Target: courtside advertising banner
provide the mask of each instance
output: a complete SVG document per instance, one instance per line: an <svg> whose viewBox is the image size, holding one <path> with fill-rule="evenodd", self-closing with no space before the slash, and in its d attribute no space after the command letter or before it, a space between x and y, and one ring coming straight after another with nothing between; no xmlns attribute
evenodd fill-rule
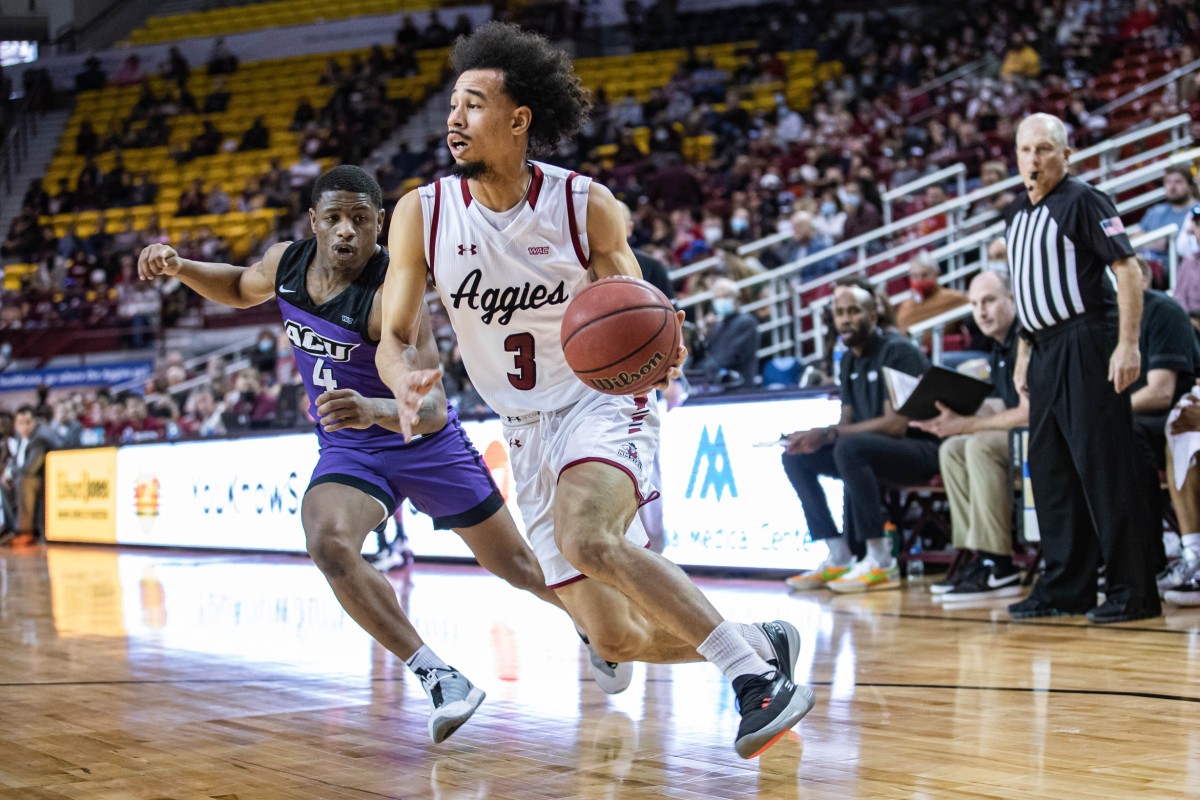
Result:
<svg viewBox="0 0 1200 800"><path fill-rule="evenodd" d="M113 543L118 542L116 520L117 498L118 448L107 447L83 450L48 452L45 470L46 538L50 541Z"/></svg>
<svg viewBox="0 0 1200 800"><path fill-rule="evenodd" d="M721 405L680 406L664 415L660 457L665 543L664 555L680 565L798 570L814 567L826 556L826 547L811 540L799 501L782 468L781 434L837 423L840 416L840 403L823 398ZM835 522L839 524L843 513L841 481L825 477L822 481Z"/></svg>

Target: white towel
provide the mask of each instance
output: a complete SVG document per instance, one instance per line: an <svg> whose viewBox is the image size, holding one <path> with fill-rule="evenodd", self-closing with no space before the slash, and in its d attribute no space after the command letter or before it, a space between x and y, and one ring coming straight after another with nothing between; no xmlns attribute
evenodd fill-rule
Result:
<svg viewBox="0 0 1200 800"><path fill-rule="evenodd" d="M1200 402L1200 386L1196 386L1177 403L1168 416L1166 427L1168 445L1174 460L1174 477L1177 490L1182 490L1188 472L1200 449L1200 432L1195 431L1178 434L1170 434L1171 427L1180 414L1182 407Z"/></svg>

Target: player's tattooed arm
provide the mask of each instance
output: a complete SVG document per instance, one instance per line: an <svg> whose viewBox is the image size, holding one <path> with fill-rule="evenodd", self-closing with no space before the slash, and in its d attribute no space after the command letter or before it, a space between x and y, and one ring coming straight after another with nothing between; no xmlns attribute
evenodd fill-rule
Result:
<svg viewBox="0 0 1200 800"><path fill-rule="evenodd" d="M169 245L157 243L149 245L140 252L138 263L139 276L143 280L152 280L159 276L174 277L207 299L233 308L248 308L262 303L274 296L276 273L280 258L291 242L280 242L270 248L260 261L247 268L226 264L200 262L183 258Z"/></svg>

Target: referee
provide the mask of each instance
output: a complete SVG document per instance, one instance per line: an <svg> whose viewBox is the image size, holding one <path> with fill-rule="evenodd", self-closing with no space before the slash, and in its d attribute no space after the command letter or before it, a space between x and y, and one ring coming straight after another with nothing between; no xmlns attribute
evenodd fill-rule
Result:
<svg viewBox="0 0 1200 800"><path fill-rule="evenodd" d="M1028 598L1008 607L1014 619L1086 613L1092 623L1108 623L1154 617L1161 613L1150 546L1159 535L1139 473L1128 389L1140 375L1139 328L1142 311L1141 277L1134 251L1111 199L1067 173L1069 150L1064 123L1049 114L1027 116L1018 129L1016 139L1019 171L1028 194L1006 208L1008 256L1019 319L1024 329L1013 380L1028 389L1030 425L1029 468L1047 570ZM1104 270L1110 265L1117 278L1118 326L1105 318L1114 298ZM1106 601L1096 607L1097 577L1100 564L1106 565Z"/></svg>

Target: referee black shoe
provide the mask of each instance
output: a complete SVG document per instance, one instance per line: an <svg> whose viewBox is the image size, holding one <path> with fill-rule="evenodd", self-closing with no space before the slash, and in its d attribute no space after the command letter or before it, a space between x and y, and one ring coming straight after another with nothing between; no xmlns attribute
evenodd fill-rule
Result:
<svg viewBox="0 0 1200 800"><path fill-rule="evenodd" d="M1107 624L1145 619L1161 616L1161 607L1156 598L1152 604L1140 605L1119 601L1110 601L1106 599L1105 603L1087 612L1087 619L1094 624Z"/></svg>
<svg viewBox="0 0 1200 800"><path fill-rule="evenodd" d="M779 669L760 675L744 675L733 679L733 685L741 718L734 749L742 758L749 759L757 757L777 742L811 710L815 703L814 694L806 687L798 687Z"/></svg>
<svg viewBox="0 0 1200 800"><path fill-rule="evenodd" d="M1013 619L1025 619L1047 617L1069 616L1082 613L1082 611L1070 611L1057 608L1031 595L1026 599L1008 606L1008 612Z"/></svg>

